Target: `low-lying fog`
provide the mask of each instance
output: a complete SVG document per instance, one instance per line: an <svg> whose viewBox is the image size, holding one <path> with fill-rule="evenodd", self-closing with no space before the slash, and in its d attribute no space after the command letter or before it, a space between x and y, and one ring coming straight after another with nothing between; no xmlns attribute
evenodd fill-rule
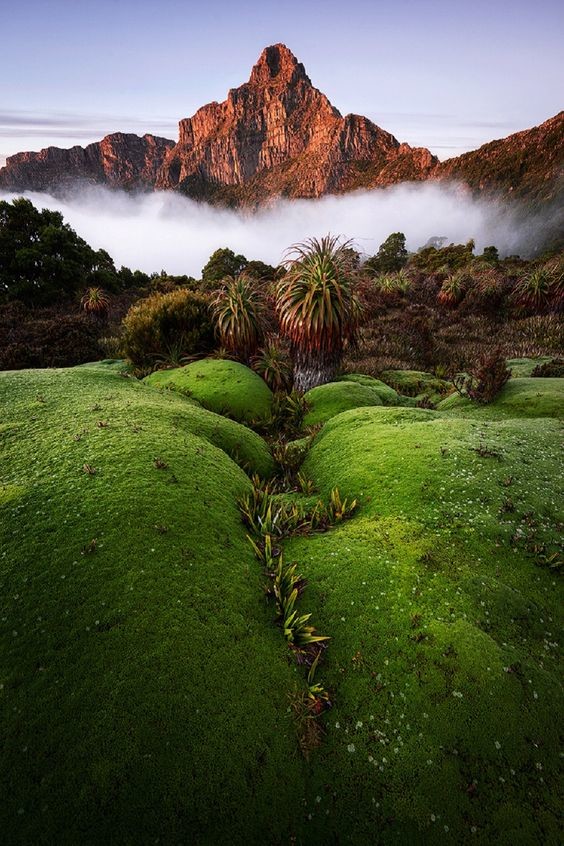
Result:
<svg viewBox="0 0 564 846"><path fill-rule="evenodd" d="M149 272L165 269L171 274L187 274L197 277L212 252L219 247L227 246L250 259L257 259L276 265L292 243L331 232L353 239L358 250L372 256L388 235L396 231L405 232L408 249L417 250L432 236L445 236L449 242L462 243L474 238L479 253L485 246L495 244L503 255L523 251L523 244L530 241L529 234L516 224L510 213L497 203L472 199L458 186L423 183L397 186L387 189L312 200L282 200L256 213L219 209L170 193L134 195L102 188L87 188L70 198L57 199L45 194L26 192L26 196L37 206L61 211L66 221L93 247L106 249L117 264ZM14 195L3 194L1 199L13 199Z"/></svg>

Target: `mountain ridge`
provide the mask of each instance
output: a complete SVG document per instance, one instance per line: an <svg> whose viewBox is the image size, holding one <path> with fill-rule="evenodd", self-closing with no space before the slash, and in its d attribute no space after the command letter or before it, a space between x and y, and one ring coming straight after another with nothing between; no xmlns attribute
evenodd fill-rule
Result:
<svg viewBox="0 0 564 846"><path fill-rule="evenodd" d="M371 189L406 182L447 179L464 183L473 194L495 194L537 206L557 202L562 193L564 149L564 111L537 126L490 142L475 150L441 162L427 149L399 142L393 135L361 115L343 114L310 81L303 65L283 43L264 48L246 83L229 90L225 101L207 103L189 118L180 119L178 142L154 136L114 133L85 148L78 146L65 150L55 147L12 155L0 171L0 188L7 190L39 190L60 195L77 182L134 190L174 190L196 199L231 206L257 206L279 197L314 198L361 189Z"/></svg>

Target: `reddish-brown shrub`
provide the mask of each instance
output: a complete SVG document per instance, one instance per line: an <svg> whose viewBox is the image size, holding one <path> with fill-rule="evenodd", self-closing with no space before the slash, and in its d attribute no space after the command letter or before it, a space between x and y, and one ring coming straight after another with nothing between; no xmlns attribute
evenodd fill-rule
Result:
<svg viewBox="0 0 564 846"><path fill-rule="evenodd" d="M492 402L512 375L499 347L485 355L480 359L476 368L469 373L454 379L454 385L460 394L478 403L485 404Z"/></svg>

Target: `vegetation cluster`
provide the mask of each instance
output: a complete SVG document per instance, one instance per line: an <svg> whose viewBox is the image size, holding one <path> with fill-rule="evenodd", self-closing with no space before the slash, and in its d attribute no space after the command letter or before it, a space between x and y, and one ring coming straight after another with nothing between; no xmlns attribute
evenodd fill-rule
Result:
<svg viewBox="0 0 564 846"><path fill-rule="evenodd" d="M205 282L163 273L120 292L94 283L47 307L6 298L2 319L35 328L39 348L46 309L81 324L76 336L68 329L44 355L62 364L77 352L99 358L96 344L116 359L62 369L19 370L0 373L3 457L0 502L1 663L3 832L10 843L186 842L252 844L292 842L365 844L377 836L383 844L453 842L487 844L558 842L559 583L562 555L558 475L562 360L555 357L561 306L560 257L530 263L497 257L492 249L476 257L471 245L433 246L405 259L399 232L367 268L349 244L330 237L298 246L285 267L252 273L243 257L219 250ZM538 346L522 342L523 325L536 326Z"/></svg>
<svg viewBox="0 0 564 846"><path fill-rule="evenodd" d="M418 252L409 255L402 232L392 233L372 258L363 259L350 244L331 237L295 246L278 269L222 248L215 252L202 270L201 281L187 276L170 276L165 270L150 276L124 267L117 271L106 252L94 251L73 232L59 214L35 209L27 199L0 205L0 367L4 369L70 365L98 359L128 357L138 373L180 364L209 353L249 363L275 391L307 390L318 383L331 380L340 369L378 376L387 370L420 369L451 378L474 364L488 350L498 346L504 358L558 355L564 344L560 315L564 302L563 264L561 253L527 261L516 257L500 258L494 246L475 256L474 244L442 246L443 238L434 238Z"/></svg>

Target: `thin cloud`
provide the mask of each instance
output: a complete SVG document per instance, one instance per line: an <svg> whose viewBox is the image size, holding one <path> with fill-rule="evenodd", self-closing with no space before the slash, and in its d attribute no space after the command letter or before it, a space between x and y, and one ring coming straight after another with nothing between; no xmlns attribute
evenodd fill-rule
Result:
<svg viewBox="0 0 564 846"><path fill-rule="evenodd" d="M115 132L133 132L140 135L151 133L175 140L177 133L178 120L166 117L156 117L148 118L119 115L89 114L53 111L41 112L25 110L0 111L0 137L14 139L40 139L47 145L53 140L63 139L68 143L73 140L99 140L108 134Z"/></svg>
<svg viewBox="0 0 564 846"><path fill-rule="evenodd" d="M416 250L432 236L441 235L458 244L473 238L479 251L494 243L502 254L520 252L526 243L534 245L534 224L529 221L527 231L517 224L507 209L495 202L473 199L462 186L433 183L413 184L316 200L282 200L255 213L223 209L196 202L172 192L156 192L137 196L96 187L82 190L73 197L62 200L39 194L26 194L37 206L60 210L74 229L94 247L107 249L117 263L151 272L165 268L169 273L200 276L201 269L213 251L226 245L238 253L276 265L289 245L311 236L321 236L329 232L352 238L365 255L373 255L391 231L405 232L409 249Z"/></svg>

